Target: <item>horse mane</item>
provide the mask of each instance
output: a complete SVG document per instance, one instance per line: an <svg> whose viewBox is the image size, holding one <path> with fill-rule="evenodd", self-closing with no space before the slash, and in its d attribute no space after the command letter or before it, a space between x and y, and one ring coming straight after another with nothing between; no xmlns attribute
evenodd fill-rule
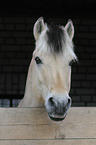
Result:
<svg viewBox="0 0 96 145"><path fill-rule="evenodd" d="M58 53L62 53L63 51L63 45L65 42L65 34L63 29L61 29L63 28L57 25L50 25L50 27L49 25L46 33L47 37L47 43L49 46L52 52Z"/></svg>

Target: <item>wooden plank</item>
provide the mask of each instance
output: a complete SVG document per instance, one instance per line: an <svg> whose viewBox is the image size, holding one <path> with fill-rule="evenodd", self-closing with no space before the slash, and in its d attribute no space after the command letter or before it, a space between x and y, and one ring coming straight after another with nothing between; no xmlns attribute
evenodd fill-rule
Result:
<svg viewBox="0 0 96 145"><path fill-rule="evenodd" d="M81 139L79 138L92 139L90 138L96 139L96 108L71 108L65 120L61 123L55 123L49 119L44 108L7 108L1 108L0 111L0 139L6 140L7 139L17 139L15 140L22 139L46 139L74 139L72 138Z"/></svg>
<svg viewBox="0 0 96 145"><path fill-rule="evenodd" d="M49 123L48 120L50 121L47 115L45 108L0 108L0 125L20 124L33 124L31 125L40 124L44 124Z"/></svg>
<svg viewBox="0 0 96 145"><path fill-rule="evenodd" d="M64 138L63 139L75 138L79 139L77 138L92 138L96 139L96 123L80 123L76 124L72 123L68 124L70 123L65 123L65 125L60 125L60 127L57 125L38 125L34 126L28 125L21 125L5 126L0 126L0 139L60 139Z"/></svg>
<svg viewBox="0 0 96 145"><path fill-rule="evenodd" d="M76 140L72 139L74 140L9 140L3 141L5 140L0 141L0 145L96 145L96 140L90 139L91 140L86 139L84 140L78 139L80 140Z"/></svg>
<svg viewBox="0 0 96 145"><path fill-rule="evenodd" d="M49 119L47 115L46 110L43 108L0 108L0 125L21 124L30 124L34 125L41 124L54 124L54 122ZM90 108L92 107L81 107L83 108L77 107L72 107L69 111L67 116L63 122L64 123L68 122L71 123L69 122L80 123L78 122L83 123L95 123L96 121L96 108L94 107Z"/></svg>

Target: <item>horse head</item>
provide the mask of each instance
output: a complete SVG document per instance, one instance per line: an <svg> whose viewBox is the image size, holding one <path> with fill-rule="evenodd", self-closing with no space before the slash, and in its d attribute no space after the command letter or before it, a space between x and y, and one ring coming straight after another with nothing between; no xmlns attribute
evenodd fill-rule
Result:
<svg viewBox="0 0 96 145"><path fill-rule="evenodd" d="M33 54L32 62L31 63L32 67L31 71L32 75L30 75L34 85L31 86L34 95L33 99L38 101L35 101L45 105L48 115L49 116L51 120L58 121L62 121L66 116L67 112L69 109L71 105L71 99L69 95L71 79L71 65L74 60L76 60L76 56L74 52L72 38L73 40L74 32L74 28L73 24L71 20L69 20L65 27L63 26L53 25L49 26L45 23L44 22L43 18L41 16L36 22L33 29L36 42L36 46L35 50ZM27 92L30 93L31 95L31 92ZM26 97L27 99L27 94Z"/></svg>

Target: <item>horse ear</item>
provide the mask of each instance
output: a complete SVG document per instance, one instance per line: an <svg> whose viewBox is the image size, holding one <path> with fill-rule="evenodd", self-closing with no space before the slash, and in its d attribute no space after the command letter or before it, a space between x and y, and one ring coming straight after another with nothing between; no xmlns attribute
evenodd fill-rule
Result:
<svg viewBox="0 0 96 145"><path fill-rule="evenodd" d="M42 31L46 28L45 27L44 21L42 17L40 17L36 22L34 25L34 27L33 31L35 39L37 40Z"/></svg>
<svg viewBox="0 0 96 145"><path fill-rule="evenodd" d="M72 40L74 35L74 28L73 24L71 20L69 20L65 27L65 31L66 30L68 34L70 39Z"/></svg>

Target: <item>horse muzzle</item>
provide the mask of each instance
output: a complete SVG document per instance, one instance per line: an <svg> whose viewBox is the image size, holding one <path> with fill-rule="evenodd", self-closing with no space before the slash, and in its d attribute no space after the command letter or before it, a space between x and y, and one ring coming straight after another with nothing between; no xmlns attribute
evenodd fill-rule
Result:
<svg viewBox="0 0 96 145"><path fill-rule="evenodd" d="M54 121L63 121L64 120L71 105L71 99L69 96L65 99L66 98L62 99L58 99L54 97L50 97L48 100L47 104L45 105L46 107L49 118Z"/></svg>

